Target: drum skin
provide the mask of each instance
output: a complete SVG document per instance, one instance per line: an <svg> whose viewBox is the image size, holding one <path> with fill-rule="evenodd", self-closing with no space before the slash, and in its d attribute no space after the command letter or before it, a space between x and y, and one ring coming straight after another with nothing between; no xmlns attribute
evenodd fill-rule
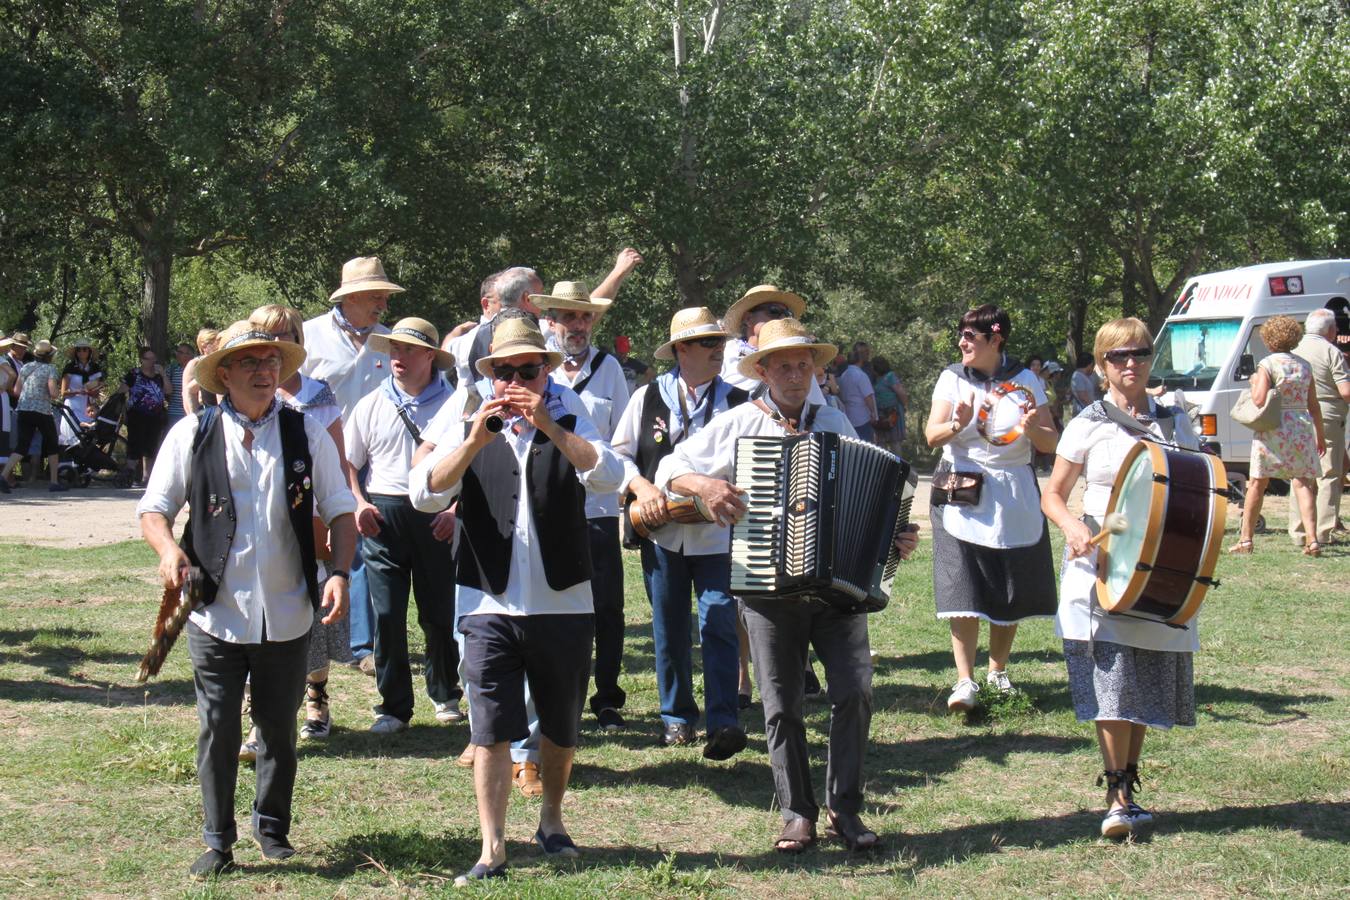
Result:
<svg viewBox="0 0 1350 900"><path fill-rule="evenodd" d="M992 388L986 395L983 403L976 416L977 432L987 442L995 446L1006 446L1016 441L1025 432L1020 423L1001 433L995 431L994 421L1002 417L997 411L1005 400L1014 405L1018 418L1037 407L1035 396L1029 388L1012 381L1004 381Z"/></svg>
<svg viewBox="0 0 1350 900"><path fill-rule="evenodd" d="M1207 592L1220 550L1227 511L1227 476L1222 463L1211 454L1165 447L1142 439L1127 454L1116 477L1107 511L1108 515L1130 503L1136 508L1144 501L1141 496L1125 497L1126 491L1147 492L1147 517L1141 546L1135 555L1111 557L1112 535L1098 554L1097 598L1107 612L1141 615L1179 626L1194 618ZM1128 476L1137 462L1150 467L1151 478L1131 485ZM1128 572L1128 581L1118 594L1112 588L1113 577L1116 582Z"/></svg>

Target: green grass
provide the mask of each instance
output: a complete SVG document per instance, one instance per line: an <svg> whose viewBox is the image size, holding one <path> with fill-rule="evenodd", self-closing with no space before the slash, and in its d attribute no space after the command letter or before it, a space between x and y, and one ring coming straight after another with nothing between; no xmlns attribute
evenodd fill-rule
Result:
<svg viewBox="0 0 1350 900"><path fill-rule="evenodd" d="M1119 846L1095 838L1102 793L1092 783L1101 766L1090 728L1074 721L1059 648L1048 620L1021 629L1010 672L1023 693L964 720L945 714L944 699L954 678L946 629L933 616L928 548L903 567L891 608L869 620L878 659L865 815L886 843L883 852L857 858L828 843L798 859L781 859L769 849L778 824L758 707L747 718L751 747L730 763L706 764L697 748L659 749L650 629L634 556L628 556L628 630L624 680L630 729L608 736L585 733L565 813L584 855L575 865L550 866L530 844L537 804L514 795L508 819L510 881L477 891L502 896L980 896L1265 895L1344 896L1350 886L1350 638L1350 547L1341 544L1322 560L1308 560L1271 534L1252 557L1221 560L1222 588L1206 602L1197 667L1198 727L1151 733L1144 753L1145 803L1159 814L1153 839ZM187 654L179 647L147 689L132 682L157 604L153 555L137 542L81 551L0 544L0 891L3 896L440 896L478 854L478 833L470 772L451 763L467 739L465 726L437 726L423 701L408 732L381 740L367 734L374 681L346 668L330 682L336 728L328 743L303 745L292 836L302 854L286 866L267 865L252 845L239 844L240 870L206 886L189 882L184 871L199 850L199 801L193 771L196 722ZM828 707L810 701L809 737L822 796ZM252 794L250 769L241 769L238 818L245 831Z"/></svg>

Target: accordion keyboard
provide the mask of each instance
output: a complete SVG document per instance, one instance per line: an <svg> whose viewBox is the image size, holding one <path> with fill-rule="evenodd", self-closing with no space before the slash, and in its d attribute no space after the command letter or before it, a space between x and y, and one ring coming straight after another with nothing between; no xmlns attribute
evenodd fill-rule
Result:
<svg viewBox="0 0 1350 900"><path fill-rule="evenodd" d="M734 594L771 592L778 586L779 576L776 554L782 522L783 459L782 440L776 437L755 438L743 436L737 443L735 474L737 486L746 492L747 512L732 530L730 591Z"/></svg>

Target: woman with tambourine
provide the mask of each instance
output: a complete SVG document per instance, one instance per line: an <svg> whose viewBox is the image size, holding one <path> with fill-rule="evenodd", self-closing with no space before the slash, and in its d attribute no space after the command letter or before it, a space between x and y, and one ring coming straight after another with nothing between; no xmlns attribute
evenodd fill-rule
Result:
<svg viewBox="0 0 1350 900"><path fill-rule="evenodd" d="M949 620L958 679L947 703L951 711L967 711L974 707L981 687L973 678L981 619L990 624L987 689L1003 693L1013 690L1006 668L1018 623L1031 617L1053 617L1057 604L1048 528L1040 512L1039 491L1032 465L1033 449L1052 453L1058 438L1045 405L1047 399L1038 378L1004 351L1012 329L1008 314L996 305L988 304L967 312L957 325L961 362L945 369L937 381L925 434L929 447L942 447L942 459L933 477L931 522L933 530L935 595L938 618Z"/></svg>
<svg viewBox="0 0 1350 900"><path fill-rule="evenodd" d="M1102 836L1123 837L1152 821L1152 815L1134 802L1134 791L1139 787L1138 764L1147 727L1194 726L1193 654L1198 650L1198 620L1192 619L1181 629L1142 617L1108 615L1097 600L1097 551L1094 534L1107 511L1118 470L1138 439L1144 437L1196 451L1200 446L1187 415L1180 409L1159 406L1146 392L1154 344L1146 324L1133 317L1107 322L1096 334L1094 352L1096 367L1106 375L1107 395L1084 409L1067 425L1058 446L1056 463L1041 504L1045 513L1065 535L1065 550L1056 633L1062 638L1076 716L1080 722L1094 721L1104 763L1107 811L1100 828ZM1086 479L1082 520L1069 512L1066 501L1080 474Z"/></svg>

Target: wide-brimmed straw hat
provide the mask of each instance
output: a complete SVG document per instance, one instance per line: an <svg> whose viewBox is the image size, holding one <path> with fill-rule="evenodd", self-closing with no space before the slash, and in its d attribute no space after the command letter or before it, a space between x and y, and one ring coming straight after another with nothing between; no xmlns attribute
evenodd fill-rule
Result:
<svg viewBox="0 0 1350 900"><path fill-rule="evenodd" d="M48 357L55 354L57 348L48 339L41 339L31 349L34 357Z"/></svg>
<svg viewBox="0 0 1350 900"><path fill-rule="evenodd" d="M196 368L196 380L207 392L222 395L229 392L218 376L218 369L230 355L251 347L275 347L281 351L281 367L278 377L278 384L283 383L296 373L307 355L302 346L289 340L281 340L245 320L236 322L220 333L216 350L200 358Z"/></svg>
<svg viewBox="0 0 1350 900"><path fill-rule="evenodd" d="M707 307L690 307L677 311L670 322L670 339L654 351L654 356L659 359L675 359L673 346L679 342L710 337L730 337L728 331L721 327L715 315Z"/></svg>
<svg viewBox="0 0 1350 900"><path fill-rule="evenodd" d="M97 358L98 354L98 350L88 339L80 338L67 347L66 354L69 358L75 359L78 349L89 349L91 352L90 357L91 361Z"/></svg>
<svg viewBox="0 0 1350 900"><path fill-rule="evenodd" d="M10 346L19 346L27 350L30 346L30 339L28 334L20 331L15 331L7 340L5 344L6 348Z"/></svg>
<svg viewBox="0 0 1350 900"><path fill-rule="evenodd" d="M583 281L557 282L550 294L532 294L528 297L540 310L557 309L574 310L594 313L597 320L610 308L614 300L607 298L591 298L589 289Z"/></svg>
<svg viewBox="0 0 1350 900"><path fill-rule="evenodd" d="M367 342L374 351L390 353L390 342L398 342L436 351L435 366L440 369L450 369L454 364L454 356L450 352L440 349L439 331L427 320L415 317L408 317L398 321L388 334L371 334Z"/></svg>
<svg viewBox="0 0 1350 900"><path fill-rule="evenodd" d="M738 370L744 377L756 380L762 380L754 365L775 351L789 349L806 349L813 352L815 367L823 367L834 359L839 350L835 345L816 341L807 331L800 321L792 318L768 321L761 328L759 334L759 347L738 362Z"/></svg>
<svg viewBox="0 0 1350 900"><path fill-rule="evenodd" d="M733 336L740 336L742 322L746 313L760 305L770 303L780 303L786 307L794 318L800 318L805 311L806 301L799 295L778 289L775 285L763 284L751 288L729 308L722 318L723 327Z"/></svg>
<svg viewBox="0 0 1350 900"><path fill-rule="evenodd" d="M480 375L490 376L493 361L521 354L543 354L550 367L556 367L562 362L562 353L548 350L544 337L536 324L531 319L520 317L501 320L494 328L491 353L478 359L476 367Z"/></svg>
<svg viewBox="0 0 1350 900"><path fill-rule="evenodd" d="M388 280L382 264L378 256L352 258L343 265L341 286L330 296L330 302L335 302L344 296L355 293L371 291L405 292L404 288Z"/></svg>

